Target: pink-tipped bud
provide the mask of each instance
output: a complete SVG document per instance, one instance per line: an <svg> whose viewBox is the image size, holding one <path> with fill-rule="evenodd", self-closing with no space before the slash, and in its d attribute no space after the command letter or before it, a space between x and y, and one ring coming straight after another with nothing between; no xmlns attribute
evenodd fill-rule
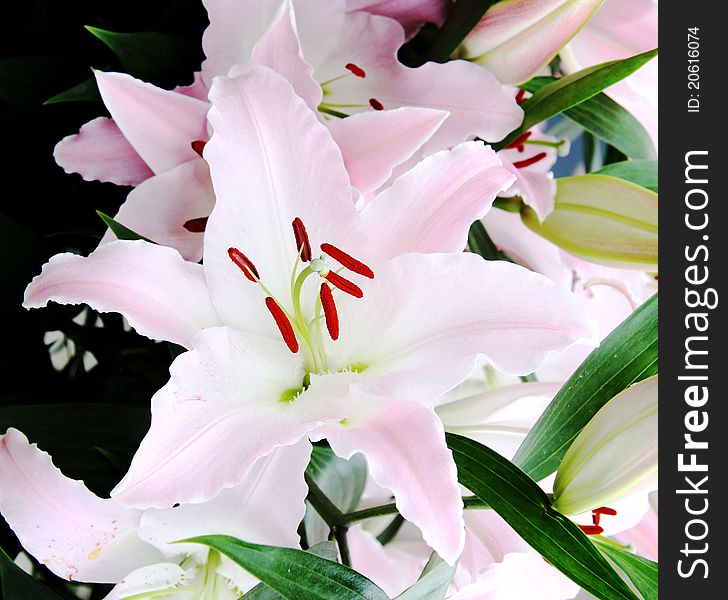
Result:
<svg viewBox="0 0 728 600"><path fill-rule="evenodd" d="M300 218L296 217L292 223L297 248L300 253L301 261L308 262L312 259L311 247L306 229Z"/></svg>
<svg viewBox="0 0 728 600"><path fill-rule="evenodd" d="M228 254L230 258L241 270L250 281L255 282L260 279L258 271L252 262L239 250L236 248L232 247L228 249Z"/></svg>
<svg viewBox="0 0 728 600"><path fill-rule="evenodd" d="M332 340L337 340L340 332L338 314L330 287L325 283L321 283L320 297L325 318L326 325L329 333Z"/></svg>
<svg viewBox="0 0 728 600"><path fill-rule="evenodd" d="M265 302L266 306L273 317L286 345L292 353L297 353L299 346L292 326L288 318L285 313L275 300L271 297L266 297Z"/></svg>
<svg viewBox="0 0 728 600"><path fill-rule="evenodd" d="M321 244L321 250L340 263L349 270L353 272L368 278L373 279L374 275L373 271L366 265L360 261L354 258L345 252L328 243Z"/></svg>

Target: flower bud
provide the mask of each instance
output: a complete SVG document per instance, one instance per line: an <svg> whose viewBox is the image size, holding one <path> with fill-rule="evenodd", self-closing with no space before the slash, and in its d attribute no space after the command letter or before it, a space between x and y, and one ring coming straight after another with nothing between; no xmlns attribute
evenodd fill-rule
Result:
<svg viewBox="0 0 728 600"><path fill-rule="evenodd" d="M654 480L657 470L658 376L655 375L628 388L613 398L599 410L579 434L567 451L558 470L554 485L554 509L568 515L580 514L608 504L642 490L646 492L654 489Z"/></svg>
<svg viewBox="0 0 728 600"><path fill-rule="evenodd" d="M541 71L559 51L581 28L601 5L603 0L504 0L493 5L463 42L462 57L484 65L503 83L516 84L527 80Z"/></svg>
<svg viewBox="0 0 728 600"><path fill-rule="evenodd" d="M554 210L541 222L531 208L524 205L521 210L522 220L530 229L574 256L595 263L620 268L640 270L656 270L658 255L658 196L652 191L622 179L605 175L592 174L558 179Z"/></svg>

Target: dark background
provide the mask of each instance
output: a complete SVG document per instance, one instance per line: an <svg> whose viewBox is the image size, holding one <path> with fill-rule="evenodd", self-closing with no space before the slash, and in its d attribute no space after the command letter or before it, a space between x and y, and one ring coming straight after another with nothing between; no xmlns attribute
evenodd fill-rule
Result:
<svg viewBox="0 0 728 600"><path fill-rule="evenodd" d="M65 251L87 254L94 249L105 229L95 210L113 215L130 189L105 183L83 181L79 175L66 175L52 157L54 145L92 118L108 114L92 87L89 100L43 105L43 101L90 78L90 67L105 70L123 70L113 52L85 29L84 24L117 32L162 31L179 37L181 51L161 59L168 67L145 78L165 88L189 83L202 58L201 35L208 22L200 0L157 0L142 2L107 0L92 2L45 0L28 0L4 4L0 26L0 116L2 160L0 207L0 434L13 425L53 456L55 464L71 477L81 479L100 496L108 493L124 471L148 424L149 399L165 382L174 349L124 331L119 315L104 315L102 330L71 322L82 308L53 305L45 309L28 311L21 306L24 289L51 255ZM100 363L86 373L78 360L72 361L61 373L53 369L43 338L44 331L62 330L82 350L91 351ZM13 559L20 548L14 535L0 518L0 544ZM56 580L55 588L63 595L63 583Z"/></svg>

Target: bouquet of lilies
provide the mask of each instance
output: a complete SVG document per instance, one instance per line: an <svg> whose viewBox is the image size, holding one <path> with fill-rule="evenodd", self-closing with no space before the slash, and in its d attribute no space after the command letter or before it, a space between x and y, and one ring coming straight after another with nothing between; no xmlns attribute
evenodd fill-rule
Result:
<svg viewBox="0 0 728 600"><path fill-rule="evenodd" d="M87 28L118 62L52 100L60 106L89 89L108 110L57 142L53 155L61 169L123 192L122 201L101 215L104 232L90 253L67 243L25 282L22 304L33 316L60 309L64 326L46 334L46 360L80 387L112 360L84 342L117 330L121 340L136 339L160 382L140 405L119 382L112 402L82 405L77 428L107 432L93 442L63 425L63 405L36 405L31 419L11 399L0 407L0 512L17 539L2 554L2 589L7 600L77 598L119 600L559 600L564 599L651 600L657 597L657 239L656 0L202 0L209 21L200 40L204 58L185 86L158 85L154 69L175 53L166 34ZM61 457L83 444L112 486L97 486Z"/></svg>

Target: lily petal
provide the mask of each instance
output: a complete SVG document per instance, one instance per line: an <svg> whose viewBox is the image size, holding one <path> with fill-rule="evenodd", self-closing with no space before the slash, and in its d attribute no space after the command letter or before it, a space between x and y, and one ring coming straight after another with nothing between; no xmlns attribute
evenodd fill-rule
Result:
<svg viewBox="0 0 728 600"><path fill-rule="evenodd" d="M299 537L296 531L305 513L305 500L308 490L303 477L311 452L311 446L307 439L296 444L277 448L257 461L240 484L232 488L224 489L210 501L200 504L185 504L173 509L151 509L144 511L139 529L139 536L149 543L164 550L166 554L208 552L197 545L172 544L174 541L202 535L226 534L254 543L293 547L298 547Z"/></svg>
<svg viewBox="0 0 728 600"><path fill-rule="evenodd" d="M231 66L249 62L254 46L280 17L286 0L203 0L210 23L203 34L202 45L206 58L202 65L202 79L211 88L214 76L227 75Z"/></svg>
<svg viewBox="0 0 728 600"><path fill-rule="evenodd" d="M442 424L432 409L422 404L367 394L353 387L347 399L350 406L349 415L342 424L322 426L311 435L312 439L326 438L336 454L346 459L359 452L365 456L372 479L378 484L392 491L398 509L403 517L419 527L426 542L448 563L453 564L462 551L464 542L463 508L454 460L446 445Z"/></svg>
<svg viewBox="0 0 728 600"><path fill-rule="evenodd" d="M335 141L340 148L353 186L363 194L375 191L389 179L395 166L399 165L407 160L430 139L450 114L445 111L423 108L402 107L394 110L376 111L355 114L345 119L328 121L328 128Z"/></svg>
<svg viewBox="0 0 728 600"><path fill-rule="evenodd" d="M330 398L346 395L348 383L317 386L313 377L311 387L293 400L294 395L302 390L303 362L298 356L291 354L280 341L224 328L208 328L195 338L193 350L179 356L171 366L171 381L152 398L152 425L135 456L127 475L111 493L120 503L141 508L167 508L176 503L200 503L214 497L223 489L240 485L256 462L277 447L295 444L309 431L329 419L339 420L346 415L331 405Z"/></svg>
<svg viewBox="0 0 728 600"><path fill-rule="evenodd" d="M228 249L235 246L255 264L264 284L285 307L290 303L290 277L297 254L292 222L297 217L302 220L314 246L326 241L342 248L356 247L355 220L357 216L352 199L352 191L340 152L326 128L280 75L265 67L253 66L249 72L233 79L217 78L210 95L213 103L209 117L215 132L205 150L217 199L205 235L205 271L213 299L225 323L247 331L271 332L270 317L255 319L250 315L265 315L260 290L243 277L228 257Z"/></svg>
<svg viewBox="0 0 728 600"><path fill-rule="evenodd" d="M377 389L406 398L433 398L452 389L472 372L477 355L485 355L496 369L505 373L525 375L534 371L551 351L560 351L579 340L594 338L593 323L585 317L583 304L571 293L558 288L544 277L504 261L486 261L474 254L408 254L400 256L378 267L376 279L364 285L365 308L346 298L337 299L342 332L337 344L338 359L346 361L343 365L361 365L367 380L367 389ZM371 341L371 333L381 332L375 345Z"/></svg>
<svg viewBox="0 0 728 600"><path fill-rule="evenodd" d="M520 83L537 74L579 30L602 4L603 0L505 0L492 6L480 22L466 38L463 45L468 59L479 63L492 71L502 83Z"/></svg>
<svg viewBox="0 0 728 600"><path fill-rule="evenodd" d="M66 478L53 464L50 456L29 442L25 435L12 427L0 439L0 510L26 550L58 576L68 580L103 583L116 582L131 570L160 559L159 551L139 539L136 532L141 514L137 511L119 506L112 500L98 498L84 486L83 482Z"/></svg>
<svg viewBox="0 0 728 600"><path fill-rule="evenodd" d="M427 158L399 178L364 208L361 216L378 263L408 252L460 252L466 247L469 228L473 221L485 215L497 194L510 186L515 177L501 166L500 160L492 150L477 142L466 142L449 151L440 152Z"/></svg>
<svg viewBox="0 0 728 600"><path fill-rule="evenodd" d="M170 341L189 348L193 336L202 328L219 325L220 321L210 300L201 265L184 261L175 250L139 240L135 241L117 241L98 247L88 258L66 252L52 257L26 289L23 306L27 308L42 308L50 301L62 304L87 304L101 312L120 312L139 333L153 339Z"/></svg>
<svg viewBox="0 0 728 600"><path fill-rule="evenodd" d="M158 174L186 161L199 157L191 147L193 141L207 139L206 114L209 107L208 103L189 96L161 89L122 73L110 73L94 71L99 90L106 106L120 130L145 163Z"/></svg>
<svg viewBox="0 0 728 600"><path fill-rule="evenodd" d="M104 600L122 600L137 597L154 597L154 592L163 592L193 582L196 577L195 567L185 570L176 563L159 563L143 567L127 574L121 582L116 586ZM161 597L170 596L165 594Z"/></svg>
<svg viewBox="0 0 728 600"><path fill-rule="evenodd" d="M87 182L96 180L122 185L137 185L153 175L152 171L129 143L113 120L103 117L99 117L83 125L78 133L63 138L54 148L54 157L58 165L67 173L79 173Z"/></svg>
<svg viewBox="0 0 728 600"><path fill-rule="evenodd" d="M427 22L439 25L443 23L451 4L450 0L347 0L347 11L362 10L377 15L389 17L400 22L409 34L415 32L418 27Z"/></svg>
<svg viewBox="0 0 728 600"><path fill-rule="evenodd" d="M201 159L187 161L161 174L148 179L131 192L114 217L116 221L159 244L177 249L187 261L197 262L202 258L203 238L202 232L189 231L184 226L189 220L208 217L214 205L215 198L210 179L207 163ZM108 243L118 239L109 229L100 243Z"/></svg>
<svg viewBox="0 0 728 600"><path fill-rule="evenodd" d="M294 14L290 2L284 2L284 9L276 22L265 34L255 46L252 52L251 60L252 64L259 64L270 68L286 78L300 97L304 99L310 108L315 111L322 100L323 93L321 87L313 78L313 69L305 60L302 53L297 33ZM233 67L229 74L232 78L241 72Z"/></svg>

